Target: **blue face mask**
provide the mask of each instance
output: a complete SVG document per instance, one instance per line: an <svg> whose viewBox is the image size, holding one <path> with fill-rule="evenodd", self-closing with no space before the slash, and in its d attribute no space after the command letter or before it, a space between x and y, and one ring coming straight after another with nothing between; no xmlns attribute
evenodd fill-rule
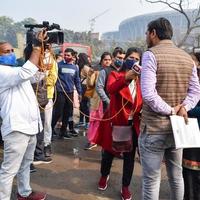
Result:
<svg viewBox="0 0 200 200"><path fill-rule="evenodd" d="M114 63L114 65L118 68L122 67L123 63L123 60L117 59L116 59Z"/></svg>
<svg viewBox="0 0 200 200"><path fill-rule="evenodd" d="M0 58L0 64L4 65L13 66L15 67L17 64L16 57L14 53L12 53L5 55L1 55Z"/></svg>
<svg viewBox="0 0 200 200"><path fill-rule="evenodd" d="M126 59L125 64L124 62L126 69L130 70L131 68L132 70L133 65L137 62L133 59Z"/></svg>

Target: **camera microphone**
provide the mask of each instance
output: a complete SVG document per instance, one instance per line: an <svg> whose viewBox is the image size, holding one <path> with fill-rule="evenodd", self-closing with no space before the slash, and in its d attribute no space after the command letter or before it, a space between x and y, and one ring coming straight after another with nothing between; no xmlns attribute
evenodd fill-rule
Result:
<svg viewBox="0 0 200 200"><path fill-rule="evenodd" d="M132 70L137 74L140 75L141 73L142 66L139 65L139 62L135 62L137 63L134 63L131 69Z"/></svg>

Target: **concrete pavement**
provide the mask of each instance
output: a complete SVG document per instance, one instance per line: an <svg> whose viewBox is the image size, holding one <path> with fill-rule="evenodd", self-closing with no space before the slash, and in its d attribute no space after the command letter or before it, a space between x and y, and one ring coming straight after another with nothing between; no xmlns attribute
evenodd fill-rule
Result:
<svg viewBox="0 0 200 200"><path fill-rule="evenodd" d="M114 160L110 177L109 184L107 190L102 192L97 189L97 185L100 175L99 171L100 167L101 155L101 148L99 147L91 150L85 151L84 147L86 140L84 136L80 136L69 140L58 140L58 139L53 142L53 149L54 153L53 158L53 162L50 164L44 164L36 166L38 172L31 174L31 184L34 190L47 192L48 196L47 197L48 200L120 200L121 179L122 165L122 160L118 159ZM141 200L141 170L140 165L138 161L135 162L135 168L130 189L132 191L134 200ZM164 164L162 167L162 179L160 191L160 200L165 200L169 199L169 189L167 181L165 169ZM73 148L79 149L79 159L73 155ZM14 190L13 192L14 194L16 189L14 185ZM16 199L13 196L11 200Z"/></svg>

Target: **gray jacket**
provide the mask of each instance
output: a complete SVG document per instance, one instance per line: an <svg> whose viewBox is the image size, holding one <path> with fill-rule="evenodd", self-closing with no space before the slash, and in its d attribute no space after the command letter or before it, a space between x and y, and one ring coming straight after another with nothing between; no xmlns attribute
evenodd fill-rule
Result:
<svg viewBox="0 0 200 200"><path fill-rule="evenodd" d="M107 77L106 77L107 75L105 70L103 68L99 73L99 74L96 84L96 91L99 96L104 103L105 101L107 105L108 104L110 103L110 100L108 96L105 91L105 86Z"/></svg>

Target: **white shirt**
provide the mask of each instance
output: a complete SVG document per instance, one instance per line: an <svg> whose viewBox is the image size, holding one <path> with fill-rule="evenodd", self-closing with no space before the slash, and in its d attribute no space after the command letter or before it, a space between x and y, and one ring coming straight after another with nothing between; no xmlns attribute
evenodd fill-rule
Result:
<svg viewBox="0 0 200 200"><path fill-rule="evenodd" d="M33 135L39 133L39 127L42 131L42 125L40 117L40 114L35 94L31 85L30 79L34 79L34 76L38 70L36 66L29 61L28 61L21 67L12 67L8 66L0 65L0 115L3 121L2 120L1 132L3 137L14 131L18 131L29 135Z"/></svg>
<svg viewBox="0 0 200 200"><path fill-rule="evenodd" d="M136 93L136 89L135 82L136 81L132 80L128 87L129 87L129 90L131 94L133 102L135 101ZM128 120L132 120L133 118L133 113L131 112L129 117Z"/></svg>

